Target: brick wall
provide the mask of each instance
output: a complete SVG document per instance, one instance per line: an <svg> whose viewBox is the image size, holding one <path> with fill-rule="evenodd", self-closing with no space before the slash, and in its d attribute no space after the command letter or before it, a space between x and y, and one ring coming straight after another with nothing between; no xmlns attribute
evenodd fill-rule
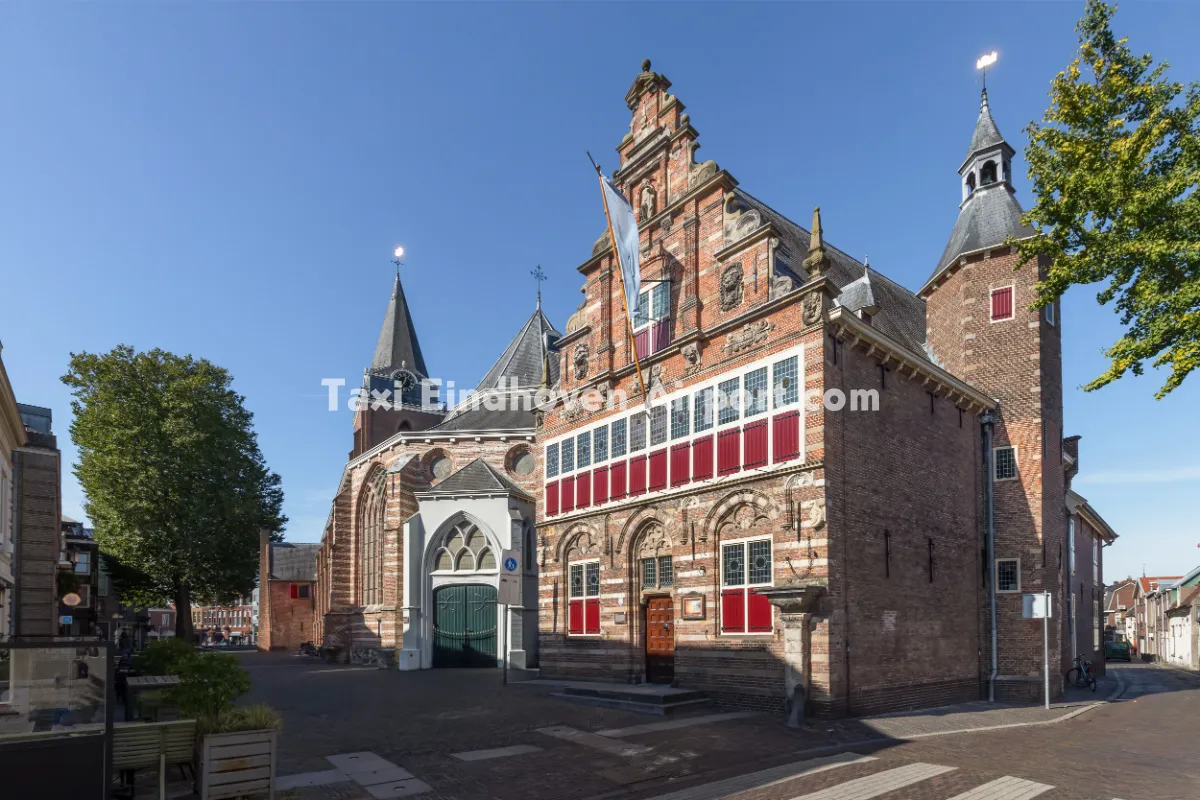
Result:
<svg viewBox="0 0 1200 800"><path fill-rule="evenodd" d="M44 636L58 634L57 565L63 545L61 526L61 474L60 455L52 436L43 436L48 449L23 448L13 453L14 472L15 568L14 636Z"/></svg>
<svg viewBox="0 0 1200 800"><path fill-rule="evenodd" d="M314 642L315 601L314 596L315 584L308 582L295 582L272 580L269 584L270 627L266 634L267 642L263 643L265 627L260 621L259 649L282 650L296 650L303 642ZM292 585L308 587L310 596L306 598L291 597ZM264 601L260 591L260 610Z"/></svg>

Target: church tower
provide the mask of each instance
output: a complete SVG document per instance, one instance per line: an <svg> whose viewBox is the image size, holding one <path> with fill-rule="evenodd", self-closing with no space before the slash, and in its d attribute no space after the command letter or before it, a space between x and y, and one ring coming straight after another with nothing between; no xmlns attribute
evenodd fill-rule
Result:
<svg viewBox="0 0 1200 800"><path fill-rule="evenodd" d="M969 149L959 168L961 195L960 212L940 261L919 294L926 300L927 347L934 361L998 401L998 411L984 417L984 452L981 458L982 491L981 548L987 552L989 529L994 530L994 546L983 562L995 589L997 656L994 687L997 698L1038 699L1042 688L1042 646L1040 621L1022 619L1023 593L1051 591L1055 609L1051 628L1062 642L1063 565L1066 530L1060 323L1057 304L1040 311L1030 310L1043 263L1030 263L1016 271L1017 253L1011 242L1036 234L1021 222L1022 210L1014 195L1012 158L1015 154L993 120L985 88ZM991 601L986 591L983 604L984 660L991 678ZM1050 675L1062 675L1069 665L1062 663L1061 647L1052 646ZM1052 694L1062 691L1057 682L1052 682Z"/></svg>
<svg viewBox="0 0 1200 800"><path fill-rule="evenodd" d="M423 406L423 387L430 379L403 289L398 271L370 367L365 371L362 388L368 406L357 410L354 421L354 446L350 454L350 459L372 448L399 432L406 430L423 430L439 423L444 417L444 410ZM386 408L371 408L371 391L389 391L390 406Z"/></svg>

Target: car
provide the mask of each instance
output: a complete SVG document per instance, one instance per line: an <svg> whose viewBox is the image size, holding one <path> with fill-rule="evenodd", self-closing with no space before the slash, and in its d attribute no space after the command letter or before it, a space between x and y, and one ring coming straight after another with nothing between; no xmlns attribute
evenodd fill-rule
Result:
<svg viewBox="0 0 1200 800"><path fill-rule="evenodd" d="M1104 643L1104 661L1121 660L1128 662L1132 662L1130 646L1128 642L1123 642L1109 641Z"/></svg>

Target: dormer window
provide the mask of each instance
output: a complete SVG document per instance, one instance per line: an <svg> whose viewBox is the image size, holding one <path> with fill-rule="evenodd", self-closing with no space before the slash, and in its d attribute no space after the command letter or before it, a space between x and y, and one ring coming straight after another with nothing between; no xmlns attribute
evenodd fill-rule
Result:
<svg viewBox="0 0 1200 800"><path fill-rule="evenodd" d="M872 313L864 309L859 310L859 316L863 322L869 325L872 323Z"/></svg>
<svg viewBox="0 0 1200 800"><path fill-rule="evenodd" d="M997 181L997 166L995 161L988 161L983 166L980 173L980 185L985 186L989 185Z"/></svg>

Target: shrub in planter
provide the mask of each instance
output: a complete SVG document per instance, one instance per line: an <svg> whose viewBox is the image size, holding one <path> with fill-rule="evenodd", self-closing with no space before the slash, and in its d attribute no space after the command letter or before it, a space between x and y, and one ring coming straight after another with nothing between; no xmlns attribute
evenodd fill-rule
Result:
<svg viewBox="0 0 1200 800"><path fill-rule="evenodd" d="M246 706L237 706L223 710L218 715L202 717L198 722L198 732L202 735L253 731L278 730L281 726L281 718L273 708L264 704L257 704Z"/></svg>
<svg viewBox="0 0 1200 800"><path fill-rule="evenodd" d="M178 672L180 683L170 691L171 698L185 715L199 719L206 717L216 718L231 707L235 700L250 689L250 674L241 667L237 657L229 654L199 653L180 664Z"/></svg>
<svg viewBox="0 0 1200 800"><path fill-rule="evenodd" d="M197 656L194 646L181 639L169 638L151 642L145 650L135 655L133 661L134 668L142 675L178 675L185 663Z"/></svg>
<svg viewBox="0 0 1200 800"><path fill-rule="evenodd" d="M277 730L281 724L278 714L267 705L227 708L216 714L200 718L198 725L200 736L198 751L198 792L201 800L250 796L274 796L277 755Z"/></svg>

